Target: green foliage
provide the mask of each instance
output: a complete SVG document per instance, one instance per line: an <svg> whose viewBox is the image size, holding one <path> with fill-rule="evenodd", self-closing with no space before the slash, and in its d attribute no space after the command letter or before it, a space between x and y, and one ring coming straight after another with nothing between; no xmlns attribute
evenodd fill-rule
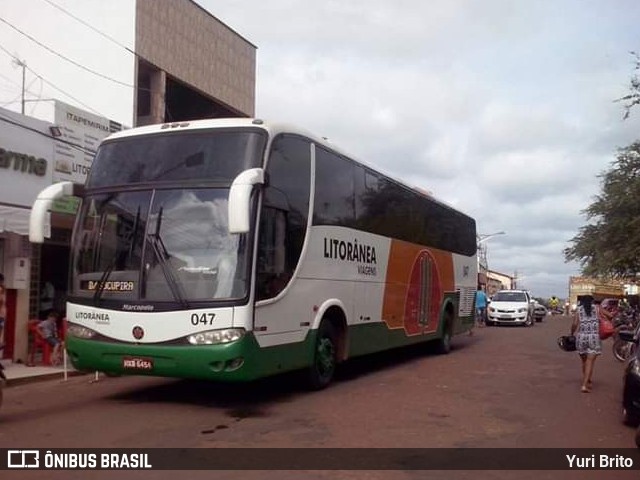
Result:
<svg viewBox="0 0 640 480"><path fill-rule="evenodd" d="M626 119L629 117L631 109L635 106L640 104L640 77L636 74L631 77L630 84L630 92L616 101L624 102L624 110L625 108L624 118ZM634 56L635 70L640 72L640 55L635 52L629 52Z"/></svg>
<svg viewBox="0 0 640 480"><path fill-rule="evenodd" d="M594 201L584 212L590 223L582 227L577 235L570 241L571 245L564 250L565 260L580 262L584 274L588 276L627 277L635 277L640 271L640 200L640 141L619 150L617 156L610 169L599 175L601 179L601 192Z"/></svg>

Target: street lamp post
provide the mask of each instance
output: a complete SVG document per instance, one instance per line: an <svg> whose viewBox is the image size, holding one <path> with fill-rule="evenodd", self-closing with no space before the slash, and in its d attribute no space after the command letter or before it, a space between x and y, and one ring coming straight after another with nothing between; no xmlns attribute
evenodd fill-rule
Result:
<svg viewBox="0 0 640 480"><path fill-rule="evenodd" d="M478 245L485 242L486 241L495 236L501 235L505 235L507 233L503 231L501 231L490 234L481 234L477 235L477 241Z"/></svg>
<svg viewBox="0 0 640 480"><path fill-rule="evenodd" d="M478 273L484 275L486 283L488 276L488 271L487 250L486 245L482 245L490 239L496 236L507 234L503 231L501 231L488 234L478 234L477 237L478 261Z"/></svg>

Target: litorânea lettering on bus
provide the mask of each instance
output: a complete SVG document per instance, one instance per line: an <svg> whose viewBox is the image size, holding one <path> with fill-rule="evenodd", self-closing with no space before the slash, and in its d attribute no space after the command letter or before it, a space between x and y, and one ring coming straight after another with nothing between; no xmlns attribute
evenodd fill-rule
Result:
<svg viewBox="0 0 640 480"><path fill-rule="evenodd" d="M326 258L359 263L357 268L359 274L373 276L377 275L377 268L376 266L377 260L375 247L361 243L355 238L353 242L343 240L324 237L324 257Z"/></svg>
<svg viewBox="0 0 640 480"><path fill-rule="evenodd" d="M75 313L75 318L79 320L93 320L97 324L110 324L110 318L108 313L103 313L89 312L79 311Z"/></svg>

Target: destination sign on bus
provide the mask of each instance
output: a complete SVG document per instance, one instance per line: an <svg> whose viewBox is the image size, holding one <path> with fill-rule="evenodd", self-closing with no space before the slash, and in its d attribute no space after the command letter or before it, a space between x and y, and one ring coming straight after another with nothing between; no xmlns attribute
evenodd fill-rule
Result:
<svg viewBox="0 0 640 480"><path fill-rule="evenodd" d="M107 281L102 284L99 281L89 280L87 281L81 281L81 289L90 291L94 291L100 288L104 291L111 292L129 292L134 291L135 287L135 281Z"/></svg>

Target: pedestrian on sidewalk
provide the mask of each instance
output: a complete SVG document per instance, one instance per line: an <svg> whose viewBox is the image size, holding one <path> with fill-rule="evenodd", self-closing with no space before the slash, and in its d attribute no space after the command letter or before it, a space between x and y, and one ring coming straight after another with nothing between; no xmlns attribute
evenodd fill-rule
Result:
<svg viewBox="0 0 640 480"><path fill-rule="evenodd" d="M475 300L476 308L476 322L479 327L484 327L486 323L487 295L479 284L476 294L476 302Z"/></svg>
<svg viewBox="0 0 640 480"><path fill-rule="evenodd" d="M571 335L576 335L576 349L580 357L582 365L582 379L581 392L586 393L591 392L592 386L592 377L596 358L601 354L601 341L599 335L599 325L597 309L594 303L594 298L590 295L578 296L578 305L571 327Z"/></svg>

